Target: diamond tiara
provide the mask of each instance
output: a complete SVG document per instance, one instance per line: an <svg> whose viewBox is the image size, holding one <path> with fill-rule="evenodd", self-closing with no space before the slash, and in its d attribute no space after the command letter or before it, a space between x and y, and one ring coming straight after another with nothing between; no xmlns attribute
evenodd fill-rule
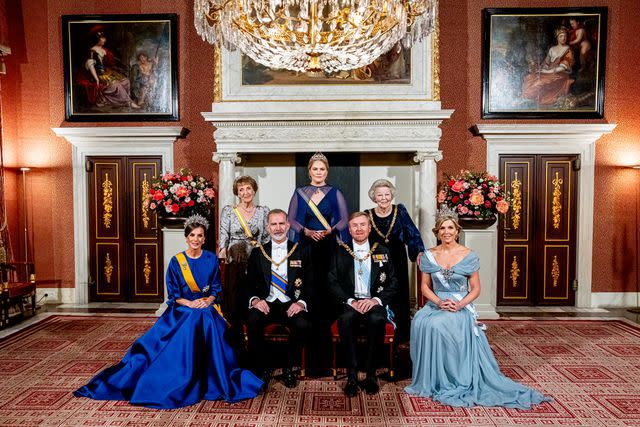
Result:
<svg viewBox="0 0 640 427"><path fill-rule="evenodd" d="M311 162L315 161L317 160L325 162L323 163L328 163L328 160L326 156L320 152L316 152L315 154L311 156L310 161Z"/></svg>
<svg viewBox="0 0 640 427"><path fill-rule="evenodd" d="M205 230L207 230L209 226L209 223L207 219L203 216L198 214L193 214L195 215L189 216L185 222L185 229L189 226L193 225L195 224L204 226Z"/></svg>
<svg viewBox="0 0 640 427"><path fill-rule="evenodd" d="M450 207L443 203L440 206L436 213L436 222L447 219L453 219L457 224L458 220L458 215L455 209L450 208Z"/></svg>

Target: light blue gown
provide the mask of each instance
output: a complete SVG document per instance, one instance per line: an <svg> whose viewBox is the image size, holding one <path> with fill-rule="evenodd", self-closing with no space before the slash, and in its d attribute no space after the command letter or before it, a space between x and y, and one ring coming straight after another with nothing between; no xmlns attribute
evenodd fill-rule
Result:
<svg viewBox="0 0 640 427"><path fill-rule="evenodd" d="M411 327L410 352L413 365L412 372L412 383L404 389L409 394L431 398L446 405L468 407L479 405L484 406L502 406L511 408L528 409L532 406L551 399L535 390L515 382L502 374L482 328L477 325L475 307L471 303L458 312L441 311L433 302L428 302L413 318ZM479 258L473 251L447 271L438 265L431 251L426 251L421 259L420 270L431 275L433 290L440 299L460 300L469 293L468 277L480 268Z"/></svg>

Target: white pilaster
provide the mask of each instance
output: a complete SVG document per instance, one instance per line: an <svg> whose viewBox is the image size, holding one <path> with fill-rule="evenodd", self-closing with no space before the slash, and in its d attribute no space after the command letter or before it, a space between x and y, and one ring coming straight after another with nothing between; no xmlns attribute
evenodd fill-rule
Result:
<svg viewBox="0 0 640 427"><path fill-rule="evenodd" d="M219 163L218 209L218 216L219 218L223 207L227 205L231 205L235 204L235 197L233 193L233 184L235 177L235 165L240 163L241 159L236 152L214 152L212 158L213 161Z"/></svg>
<svg viewBox="0 0 640 427"><path fill-rule="evenodd" d="M442 159L442 152L438 150L425 152L419 150L414 157L414 161L419 163L418 194L419 217L418 218L420 232L426 247L428 248L436 246L436 238L432 231L435 224L435 218L437 207L436 201L437 189L437 170L436 163Z"/></svg>
<svg viewBox="0 0 640 427"><path fill-rule="evenodd" d="M468 229L463 230L461 237L461 243L475 251L480 259L480 281L481 293L474 302L480 318L485 319L496 319L500 317L496 311L497 285L497 233L496 224L486 229L482 229L478 230Z"/></svg>
<svg viewBox="0 0 640 427"><path fill-rule="evenodd" d="M57 136L66 138L72 145L73 190L74 202L73 210L74 232L75 280L75 304L88 304L89 251L88 200L88 190L85 163L88 156L160 155L162 159L162 166L164 170L173 170L173 145L176 139L180 137L184 128L180 126L169 127L151 126L139 127L81 127L51 128Z"/></svg>
<svg viewBox="0 0 640 427"><path fill-rule="evenodd" d="M576 307L592 307L592 267L594 196L595 143L602 135L611 133L615 128L616 124L479 124L475 126L475 132L487 141L487 169L497 175L499 171L499 155L507 154L579 154L581 162L581 169L578 174L579 178L578 188L577 229L576 273L579 285L576 295Z"/></svg>
<svg viewBox="0 0 640 427"><path fill-rule="evenodd" d="M184 233L182 228L177 229L163 228L161 230L163 234L163 265L164 267L163 272L165 273L164 288L165 302L162 303L156 312L156 315L161 315L166 308L167 287L166 278L166 272L172 257L186 248Z"/></svg>

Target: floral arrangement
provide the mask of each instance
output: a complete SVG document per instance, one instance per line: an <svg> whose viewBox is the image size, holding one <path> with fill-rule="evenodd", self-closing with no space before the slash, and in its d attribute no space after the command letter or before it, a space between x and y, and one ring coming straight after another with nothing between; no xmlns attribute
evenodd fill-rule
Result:
<svg viewBox="0 0 640 427"><path fill-rule="evenodd" d="M149 192L148 205L150 209L154 210L161 216L173 215L179 217L185 217L197 214L206 215L213 204L215 197L215 191L210 181L203 177L192 174L189 169L181 169L178 173L167 172L159 177L154 177Z"/></svg>
<svg viewBox="0 0 640 427"><path fill-rule="evenodd" d="M497 177L487 172L472 172L468 170L461 170L457 175L444 174L446 180L442 185L437 197L439 204L443 203L456 210L461 217L474 217L485 218L493 216L497 213L504 214L509 210L510 194L504 190L504 184L499 181Z"/></svg>

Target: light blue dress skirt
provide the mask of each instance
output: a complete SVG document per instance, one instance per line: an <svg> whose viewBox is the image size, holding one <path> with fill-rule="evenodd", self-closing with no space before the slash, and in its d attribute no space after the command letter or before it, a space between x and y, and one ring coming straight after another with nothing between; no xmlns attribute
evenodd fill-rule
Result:
<svg viewBox="0 0 640 427"><path fill-rule="evenodd" d="M552 400L537 391L516 382L503 375L492 352L485 334L481 327L477 325L475 309L472 303L456 313L442 310L430 302L417 312L412 321L410 343L410 353L413 365L412 372L412 383L404 389L407 393L423 397L429 397L436 401L453 406L469 407L478 405L491 407L502 406L511 408L528 409L537 404ZM479 258L473 251L447 271L438 265L431 252L427 251L421 259L420 269L431 275L433 290L442 299L460 300L469 292L468 279L471 274L479 269Z"/></svg>

